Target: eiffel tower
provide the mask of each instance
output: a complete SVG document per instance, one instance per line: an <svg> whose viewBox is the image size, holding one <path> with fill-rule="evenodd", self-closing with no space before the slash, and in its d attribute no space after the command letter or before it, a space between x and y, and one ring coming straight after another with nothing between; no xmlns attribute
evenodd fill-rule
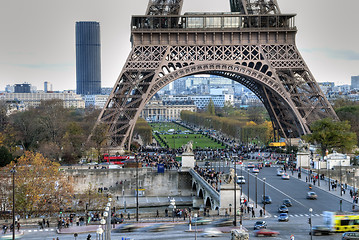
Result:
<svg viewBox="0 0 359 240"><path fill-rule="evenodd" d="M132 49L108 100L99 117L97 123L104 123L108 126L109 142L109 148L129 148L135 123L146 103L162 88L171 82L186 76L198 74L208 74L220 76L236 81L251 90L262 102L270 115L274 128L279 135L287 139L301 136L310 132L310 124L314 121L328 117L337 119L336 114L328 101L325 97L296 47L295 38L297 31L295 24L295 14L282 14L276 0L230 0L231 12L189 13L181 14L183 0L149 0L146 15L132 16L131 27L131 35Z"/></svg>

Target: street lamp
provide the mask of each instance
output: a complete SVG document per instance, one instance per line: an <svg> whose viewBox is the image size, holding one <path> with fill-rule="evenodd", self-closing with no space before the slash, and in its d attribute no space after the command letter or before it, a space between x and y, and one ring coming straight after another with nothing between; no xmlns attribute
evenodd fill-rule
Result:
<svg viewBox="0 0 359 240"><path fill-rule="evenodd" d="M139 192L138 179L138 158L137 154L135 154L136 164L136 192L135 190L136 194L136 222L140 221L139 220L139 201L138 196Z"/></svg>
<svg viewBox="0 0 359 240"><path fill-rule="evenodd" d="M247 198L248 203L249 205L249 200L250 198L249 193L250 195L249 182L250 182L249 177L249 170L250 172L249 168L247 174L248 181L247 190L247 195L248 193Z"/></svg>
<svg viewBox="0 0 359 240"><path fill-rule="evenodd" d="M197 240L197 214L194 214L195 222L195 240Z"/></svg>
<svg viewBox="0 0 359 240"><path fill-rule="evenodd" d="M311 208L309 209L310 215L309 221L310 227L310 232L311 240L312 240L312 234L313 236L312 227L312 213L313 209Z"/></svg>
<svg viewBox="0 0 359 240"><path fill-rule="evenodd" d="M235 172L234 181L234 220L233 222L234 226L237 226L237 220L236 222L237 217L236 208L237 210L236 205L236 192L237 186L236 188L237 182L237 174L236 161L237 163L236 158L234 158L234 168Z"/></svg>
<svg viewBox="0 0 359 240"><path fill-rule="evenodd" d="M11 174L12 172L12 186L13 194L12 198L13 202L12 217L13 233L13 238L11 238L15 240L15 174L16 172L15 167L17 166L14 166L10 171Z"/></svg>
<svg viewBox="0 0 359 240"><path fill-rule="evenodd" d="M265 194L265 186L266 178L263 178L263 210L264 216L266 214L265 207L266 203Z"/></svg>
<svg viewBox="0 0 359 240"><path fill-rule="evenodd" d="M355 168L353 168L353 194L354 196L356 192L355 189L355 185L356 181L355 176Z"/></svg>
<svg viewBox="0 0 359 240"><path fill-rule="evenodd" d="M256 209L257 207L257 185L258 173L255 173L256 178L255 179L255 195Z"/></svg>

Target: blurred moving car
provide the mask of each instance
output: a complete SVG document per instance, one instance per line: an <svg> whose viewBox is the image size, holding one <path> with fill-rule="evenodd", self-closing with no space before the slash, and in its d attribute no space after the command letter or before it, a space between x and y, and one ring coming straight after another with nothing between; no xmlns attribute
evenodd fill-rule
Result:
<svg viewBox="0 0 359 240"><path fill-rule="evenodd" d="M271 167L271 162L265 162L264 166L267 167Z"/></svg>
<svg viewBox="0 0 359 240"><path fill-rule="evenodd" d="M252 171L252 173L259 173L259 169L257 168L253 168Z"/></svg>
<svg viewBox="0 0 359 240"><path fill-rule="evenodd" d="M317 226L313 226L311 232L309 232L310 236L312 233L314 236L317 235L327 235L334 234L334 232L328 227L323 225L319 225Z"/></svg>
<svg viewBox="0 0 359 240"><path fill-rule="evenodd" d="M246 182L246 181L244 177L245 176L237 176L237 184L245 184Z"/></svg>
<svg viewBox="0 0 359 240"><path fill-rule="evenodd" d="M203 225L208 224L213 221L211 219L207 219L202 217L196 217L198 218L193 218L192 220L192 224Z"/></svg>
<svg viewBox="0 0 359 240"><path fill-rule="evenodd" d="M282 176L284 172L283 170L279 169L277 171L277 176Z"/></svg>
<svg viewBox="0 0 359 240"><path fill-rule="evenodd" d="M215 228L205 228L203 233L202 236L205 237L218 237L222 235L222 231L219 230Z"/></svg>
<svg viewBox="0 0 359 240"><path fill-rule="evenodd" d="M221 219L215 222L214 225L218 227L227 226L233 226L233 219L231 218L223 218L225 219Z"/></svg>
<svg viewBox="0 0 359 240"><path fill-rule="evenodd" d="M156 224L150 227L149 230L151 232L160 232L165 231L174 227L173 226L172 224L160 223L162 224Z"/></svg>
<svg viewBox="0 0 359 240"><path fill-rule="evenodd" d="M272 200L269 195L264 195L266 196L262 196L262 203L267 204L271 204L272 202Z"/></svg>
<svg viewBox="0 0 359 240"><path fill-rule="evenodd" d="M277 231L275 231L267 229L258 229L260 230L256 230L255 229L254 234L256 237L265 236L275 236L279 235L279 232Z"/></svg>
<svg viewBox="0 0 359 240"><path fill-rule="evenodd" d="M290 178L290 177L287 173L283 173L281 177L281 179L285 180L289 180Z"/></svg>
<svg viewBox="0 0 359 240"><path fill-rule="evenodd" d="M291 203L290 199L284 199L282 204L286 206L287 207L291 207L292 205L292 201Z"/></svg>
<svg viewBox="0 0 359 240"><path fill-rule="evenodd" d="M308 192L307 195L307 197L305 198L315 200L317 199L317 194L314 192Z"/></svg>
<svg viewBox="0 0 359 240"><path fill-rule="evenodd" d="M120 225L120 227L119 227L112 231L119 233L126 232L132 232L139 228L139 226L134 224L122 224L124 225Z"/></svg>
<svg viewBox="0 0 359 240"><path fill-rule="evenodd" d="M287 213L281 213L278 217L278 221L289 221L289 217Z"/></svg>
<svg viewBox="0 0 359 240"><path fill-rule="evenodd" d="M288 209L285 205L281 205L278 209L278 212L281 213L288 213Z"/></svg>
<svg viewBox="0 0 359 240"><path fill-rule="evenodd" d="M342 240L357 240L357 239L359 240L359 233L357 232L346 232L342 234Z"/></svg>
<svg viewBox="0 0 359 240"><path fill-rule="evenodd" d="M254 225L254 230L256 230L260 229L267 228L267 224L266 221L256 221Z"/></svg>

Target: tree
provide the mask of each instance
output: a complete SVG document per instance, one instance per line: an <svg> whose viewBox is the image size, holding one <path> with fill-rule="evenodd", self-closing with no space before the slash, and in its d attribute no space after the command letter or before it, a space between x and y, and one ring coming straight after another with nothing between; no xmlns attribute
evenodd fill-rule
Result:
<svg viewBox="0 0 359 240"><path fill-rule="evenodd" d="M101 149L106 145L108 138L108 125L104 124L106 123L97 124L91 136L91 140L94 144L96 151L97 149L98 161L100 161L101 153Z"/></svg>
<svg viewBox="0 0 359 240"><path fill-rule="evenodd" d="M215 108L214 103L212 99L211 98L207 106L206 112L210 115L214 116L215 114Z"/></svg>
<svg viewBox="0 0 359 240"><path fill-rule="evenodd" d="M1 146L0 149L0 167L3 167L7 165L13 160L12 155L5 146Z"/></svg>
<svg viewBox="0 0 359 240"><path fill-rule="evenodd" d="M3 168L4 172L9 172L14 165L16 170L15 177L15 195L17 212L19 212L25 215L37 214L47 212L59 211L60 208L66 208L72 205L73 192L72 181L65 177L59 169L59 164L51 161L41 155L43 154L26 151L24 155L17 159L16 163L12 161L10 164ZM11 197L9 197L11 202Z"/></svg>
<svg viewBox="0 0 359 240"><path fill-rule="evenodd" d="M324 157L326 150L333 151L331 150L336 150L340 151L344 153L349 152L354 148L356 143L357 143L356 138L356 134L350 130L350 124L346 121L337 121L327 118L325 118L314 122L311 126L312 133L307 135L303 136L303 139L313 144L317 144L320 146L320 150L323 157Z"/></svg>
<svg viewBox="0 0 359 240"><path fill-rule="evenodd" d="M349 121L352 131L354 131L357 135L357 141L359 141L359 104L355 105L351 104L353 105L348 105L340 107L335 109L338 116L342 121Z"/></svg>

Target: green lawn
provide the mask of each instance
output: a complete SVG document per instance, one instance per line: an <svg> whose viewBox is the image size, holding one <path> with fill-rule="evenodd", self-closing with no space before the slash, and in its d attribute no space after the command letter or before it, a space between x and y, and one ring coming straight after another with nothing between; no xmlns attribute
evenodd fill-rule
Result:
<svg viewBox="0 0 359 240"><path fill-rule="evenodd" d="M160 144L159 137L168 143L169 148L177 149L181 147L191 141L193 142L193 148L199 147L200 148L226 148L220 143L215 142L217 141L212 140L206 136L199 134L192 134L194 133L186 134L171 134L166 132L170 129L174 129L177 133L177 131L184 131L189 130L175 123L169 123L150 123L151 127L152 127L152 131L156 131L163 134L155 135L154 133L153 135Z"/></svg>
<svg viewBox="0 0 359 240"><path fill-rule="evenodd" d="M174 129L176 131L184 131L188 130L188 129L181 126L175 123L171 122L164 122L160 123L150 123L151 128L152 126L152 131L165 132L166 132L171 129Z"/></svg>

